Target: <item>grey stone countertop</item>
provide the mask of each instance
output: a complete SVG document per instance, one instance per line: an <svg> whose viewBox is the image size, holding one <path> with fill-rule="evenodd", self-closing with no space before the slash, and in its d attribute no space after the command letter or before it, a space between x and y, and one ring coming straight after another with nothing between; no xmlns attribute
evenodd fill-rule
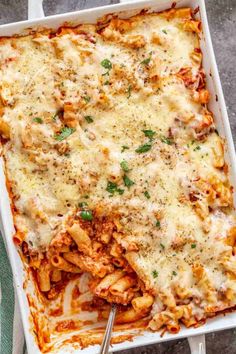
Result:
<svg viewBox="0 0 236 354"><path fill-rule="evenodd" d="M207 13L216 57L224 92L230 121L235 143L236 143L236 0L206 0ZM110 4L119 2L115 0L44 0L44 8L46 16L80 9ZM206 345L208 354L236 354L236 330L227 330L206 335ZM123 354L189 354L190 350L186 339L181 340L176 340L160 344L119 352ZM27 18L27 0L0 0L0 24L13 22L23 20Z"/></svg>

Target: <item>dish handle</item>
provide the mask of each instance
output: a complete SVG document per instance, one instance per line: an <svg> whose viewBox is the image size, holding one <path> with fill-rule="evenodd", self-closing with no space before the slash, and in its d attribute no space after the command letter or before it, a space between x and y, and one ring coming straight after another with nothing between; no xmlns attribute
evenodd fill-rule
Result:
<svg viewBox="0 0 236 354"><path fill-rule="evenodd" d="M38 18L42 18L45 17L44 11L43 8L43 0L28 0L28 18L29 20Z"/></svg>
<svg viewBox="0 0 236 354"><path fill-rule="evenodd" d="M191 353L192 354L206 354L205 336L204 334L202 335L198 335L190 337L188 337L188 342L190 347Z"/></svg>

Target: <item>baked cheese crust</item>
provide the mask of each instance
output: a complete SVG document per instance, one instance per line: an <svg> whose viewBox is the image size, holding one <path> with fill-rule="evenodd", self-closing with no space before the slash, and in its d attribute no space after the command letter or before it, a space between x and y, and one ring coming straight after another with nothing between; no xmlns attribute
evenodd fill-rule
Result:
<svg viewBox="0 0 236 354"><path fill-rule="evenodd" d="M199 39L202 25L192 15L191 9L174 9L160 13L141 14L126 20L108 18L95 25L81 25L74 28L62 27L57 32L43 31L20 37L0 38L0 93L1 105L0 130L2 138L2 153L13 205L16 230L15 239L26 247L31 259L38 259L30 265L39 270L43 263L44 275L38 276L42 283L41 290L47 294L55 279L51 275L55 268L69 272L90 271L95 279L92 287L97 295L111 301L118 301L118 286L109 290L97 285L99 279L116 274L116 281L123 279L132 290L120 303L126 304L132 302L132 311L137 315L140 304L136 298L144 297L151 316L149 326L154 331L165 325L170 332L178 332L180 320L188 326L196 324L214 313L236 305L236 262L234 253L236 230L235 216L232 199L232 192L224 159L224 140L218 135L212 114L207 107L210 96L206 88ZM134 290L135 276L141 285Z"/></svg>

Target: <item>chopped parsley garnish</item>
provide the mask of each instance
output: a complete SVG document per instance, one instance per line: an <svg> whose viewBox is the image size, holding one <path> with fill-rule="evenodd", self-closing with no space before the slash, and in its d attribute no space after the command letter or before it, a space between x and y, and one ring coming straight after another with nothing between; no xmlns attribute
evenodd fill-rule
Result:
<svg viewBox="0 0 236 354"><path fill-rule="evenodd" d="M43 122L42 118L38 117L34 117L36 118L33 118L33 122L35 122L40 124L44 123Z"/></svg>
<svg viewBox="0 0 236 354"><path fill-rule="evenodd" d="M104 85L109 85L110 83L107 79L104 83Z"/></svg>
<svg viewBox="0 0 236 354"><path fill-rule="evenodd" d="M173 271L172 274L173 276L177 276L177 272L175 271Z"/></svg>
<svg viewBox="0 0 236 354"><path fill-rule="evenodd" d="M87 115L84 117L87 122L88 123L92 123L94 121L92 116L91 115Z"/></svg>
<svg viewBox="0 0 236 354"><path fill-rule="evenodd" d="M161 137L161 141L166 144L168 145L172 145L173 144L173 140L167 137L163 137L165 136Z"/></svg>
<svg viewBox="0 0 236 354"><path fill-rule="evenodd" d="M59 134L57 134L54 136L55 140L60 141L64 140L65 139L75 132L76 129L74 128L69 127L65 127L63 128L62 128Z"/></svg>
<svg viewBox="0 0 236 354"><path fill-rule="evenodd" d="M140 64L147 65L150 63L151 59L151 57L147 58L140 62L142 63Z"/></svg>
<svg viewBox="0 0 236 354"><path fill-rule="evenodd" d="M117 189L117 184L113 182L108 181L106 191L107 191L112 194L114 194Z"/></svg>
<svg viewBox="0 0 236 354"><path fill-rule="evenodd" d="M152 270L152 274L153 278L157 278L158 277L158 273L155 269L153 272Z"/></svg>
<svg viewBox="0 0 236 354"><path fill-rule="evenodd" d="M159 228L161 227L160 221L158 219L155 224L156 227Z"/></svg>
<svg viewBox="0 0 236 354"><path fill-rule="evenodd" d="M110 60L108 59L103 59L100 64L102 64L100 65L106 69L111 70L112 66L112 64Z"/></svg>
<svg viewBox="0 0 236 354"><path fill-rule="evenodd" d="M83 209L84 207L88 206L88 203L86 202L80 202L79 201L78 206Z"/></svg>
<svg viewBox="0 0 236 354"><path fill-rule="evenodd" d="M86 103L89 103L91 99L88 95L84 96L83 95L83 99L84 99Z"/></svg>
<svg viewBox="0 0 236 354"><path fill-rule="evenodd" d="M128 149L129 149L129 147L125 145L123 145L121 151L122 152L123 152Z"/></svg>
<svg viewBox="0 0 236 354"><path fill-rule="evenodd" d="M164 250L165 248L164 244L160 243L161 248Z"/></svg>
<svg viewBox="0 0 236 354"><path fill-rule="evenodd" d="M82 210L80 213L81 218L86 221L92 221L93 217L92 212L89 210Z"/></svg>
<svg viewBox="0 0 236 354"><path fill-rule="evenodd" d="M119 193L117 194L122 195L124 192L124 190L119 188L118 187L116 183L110 181L109 180L107 184L106 191L108 191L112 196L116 193Z"/></svg>
<svg viewBox="0 0 236 354"><path fill-rule="evenodd" d="M82 196L82 198L88 199L89 197L89 195L86 195Z"/></svg>
<svg viewBox="0 0 236 354"><path fill-rule="evenodd" d="M133 185L134 185L134 182L126 175L124 175L123 179L125 186L129 188Z"/></svg>
<svg viewBox="0 0 236 354"><path fill-rule="evenodd" d="M147 199L150 199L151 197L148 191L146 191L143 193Z"/></svg>
<svg viewBox="0 0 236 354"><path fill-rule="evenodd" d="M135 152L140 153L144 153L150 150L152 146L150 143L146 143L146 144L139 146L135 151Z"/></svg>
<svg viewBox="0 0 236 354"><path fill-rule="evenodd" d="M167 31L164 29L161 31L166 34L167 34Z"/></svg>
<svg viewBox="0 0 236 354"><path fill-rule="evenodd" d="M147 130L142 130L142 131L146 137L148 137L151 141L156 133L155 131L149 129Z"/></svg>
<svg viewBox="0 0 236 354"><path fill-rule="evenodd" d="M132 87L133 86L129 85L127 90L126 91L128 95L127 96L128 100L131 96L131 93Z"/></svg>
<svg viewBox="0 0 236 354"><path fill-rule="evenodd" d="M123 160L120 164L121 167L124 172L128 172L129 170L128 164L127 161Z"/></svg>
<svg viewBox="0 0 236 354"><path fill-rule="evenodd" d="M149 53L150 56L142 61L141 60L141 64L146 65L148 65L150 63L151 59L152 52Z"/></svg>
<svg viewBox="0 0 236 354"><path fill-rule="evenodd" d="M195 151L202 149L201 148L199 145L197 146L192 150Z"/></svg>
<svg viewBox="0 0 236 354"><path fill-rule="evenodd" d="M191 248L193 249L196 248L196 244L191 244Z"/></svg>

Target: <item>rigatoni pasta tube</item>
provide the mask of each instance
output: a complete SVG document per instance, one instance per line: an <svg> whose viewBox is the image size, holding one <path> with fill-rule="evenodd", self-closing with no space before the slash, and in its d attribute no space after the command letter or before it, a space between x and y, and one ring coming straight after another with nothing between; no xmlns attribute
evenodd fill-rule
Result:
<svg viewBox="0 0 236 354"><path fill-rule="evenodd" d="M60 270L56 268L55 268L52 270L51 279L53 282L57 282L61 280L61 270Z"/></svg>
<svg viewBox="0 0 236 354"><path fill-rule="evenodd" d="M132 308L122 313L119 313L116 317L116 322L117 324L128 323L136 321L146 316L141 312L137 312Z"/></svg>
<svg viewBox="0 0 236 354"><path fill-rule="evenodd" d="M77 245L79 250L80 251L86 254L90 255L92 250L92 245L91 240L86 231L82 229L79 223L74 223L70 228L69 226L68 231L70 235L73 239Z"/></svg>
<svg viewBox="0 0 236 354"><path fill-rule="evenodd" d="M81 270L91 272L93 276L97 276L101 278L102 278L109 272L113 270L113 267L110 265L105 265L101 262L98 260L94 260L89 257L89 256L79 254L78 252L68 252L63 254L63 258L69 262L72 263L80 268Z"/></svg>
<svg viewBox="0 0 236 354"><path fill-rule="evenodd" d="M50 264L49 266L48 262L42 262L41 266L40 267L37 272L37 276L40 290L43 292L45 292L49 291L51 287L50 278Z"/></svg>
<svg viewBox="0 0 236 354"><path fill-rule="evenodd" d="M123 272L125 271L117 270L103 278L101 282L98 285L95 290L95 292L98 296L102 291L109 289L109 287L113 285L115 283L126 274Z"/></svg>
<svg viewBox="0 0 236 354"><path fill-rule="evenodd" d="M82 271L79 268L72 264L71 264L64 259L64 258L59 255L55 255L50 258L52 259L50 259L53 266L61 270L63 270L67 272L74 273L79 273Z"/></svg>
<svg viewBox="0 0 236 354"><path fill-rule="evenodd" d="M145 293L143 296L137 297L132 300L132 305L135 311L138 312L142 311L141 312L145 311L150 308L153 304L154 300L154 298L153 296L148 294L149 293Z"/></svg>
<svg viewBox="0 0 236 354"><path fill-rule="evenodd" d="M116 295L123 292L134 285L135 283L135 279L130 276L127 275L121 278L110 287L109 290L111 294Z"/></svg>

